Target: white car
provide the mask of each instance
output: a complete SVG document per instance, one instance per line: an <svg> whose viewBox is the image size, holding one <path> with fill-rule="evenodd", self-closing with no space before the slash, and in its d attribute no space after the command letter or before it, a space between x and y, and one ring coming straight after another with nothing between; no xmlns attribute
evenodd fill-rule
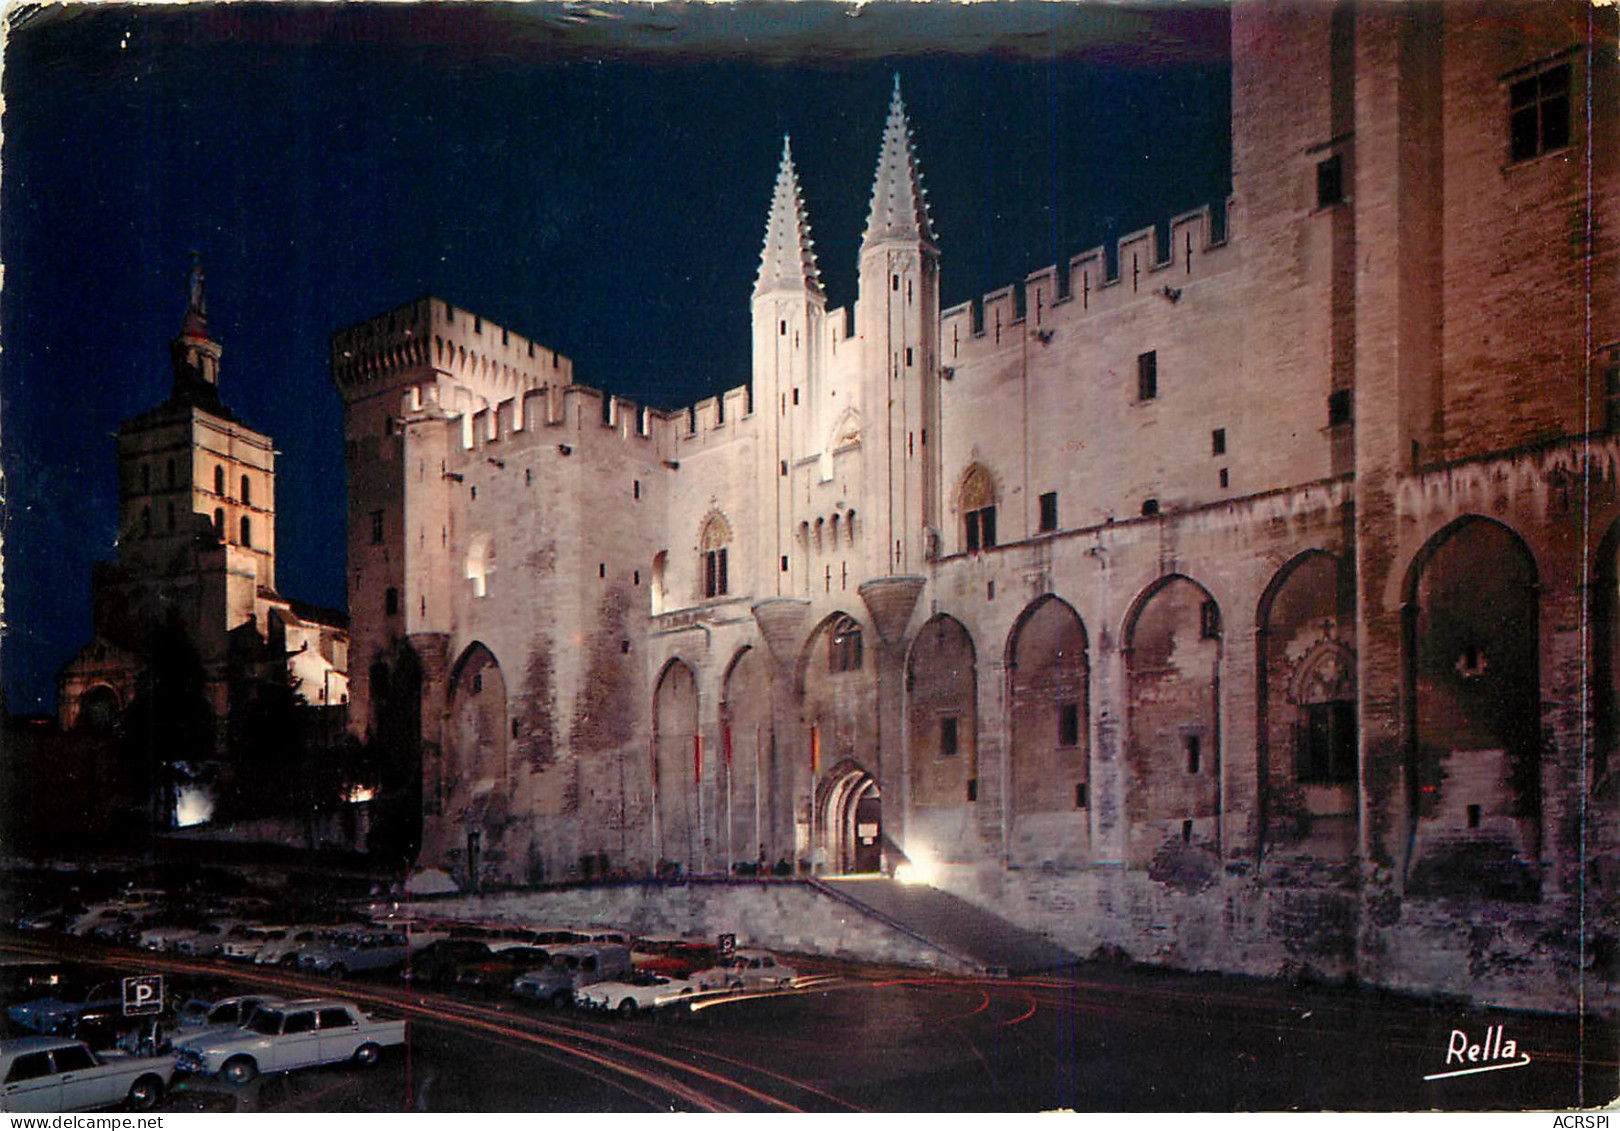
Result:
<svg viewBox="0 0 1620 1131"><path fill-rule="evenodd" d="M0 1112L64 1112L94 1110L123 1103L136 1110L149 1110L157 1103L173 1077L175 1062L173 1054L153 1057L96 1053L81 1041L49 1037L27 1037L0 1041Z"/></svg>
<svg viewBox="0 0 1620 1131"><path fill-rule="evenodd" d="M330 941L344 934L368 929L362 924L331 925L315 924L289 926L285 938L266 942L254 956L255 965L272 965L297 966L300 955L304 950Z"/></svg>
<svg viewBox="0 0 1620 1131"><path fill-rule="evenodd" d="M292 928L284 926L271 926L247 925L231 933L222 944L220 956L228 960L243 962L253 961L265 945L286 939Z"/></svg>
<svg viewBox="0 0 1620 1131"><path fill-rule="evenodd" d="M244 931L250 925L238 919L221 919L208 923L174 942L174 949L181 954L198 957L212 957L218 955L227 939L240 936L237 932Z"/></svg>
<svg viewBox="0 0 1620 1131"><path fill-rule="evenodd" d="M142 950L156 952L172 950L180 939L193 935L198 931L198 925L193 922L189 924L170 924L148 927L141 930L136 937L136 946Z"/></svg>
<svg viewBox="0 0 1620 1131"><path fill-rule="evenodd" d="M384 1048L405 1044L406 1021L374 1019L349 1002L323 999L312 999L259 1008L242 1028L201 1034L178 1042L178 1068L183 1071L217 1074L231 1083L242 1084L265 1072L277 1072L346 1061L363 1067L375 1064Z"/></svg>
<svg viewBox="0 0 1620 1131"><path fill-rule="evenodd" d="M780 988L788 986L797 975L797 971L778 962L772 953L761 949L739 948L729 958L723 959L715 965L692 975L692 980L706 990Z"/></svg>
<svg viewBox="0 0 1620 1131"><path fill-rule="evenodd" d="M580 988L575 994L575 1004L582 1008L603 1011L615 1010L626 1017L643 1010L654 1010L678 1004L700 992L700 986L689 980L642 972L622 981L607 981Z"/></svg>

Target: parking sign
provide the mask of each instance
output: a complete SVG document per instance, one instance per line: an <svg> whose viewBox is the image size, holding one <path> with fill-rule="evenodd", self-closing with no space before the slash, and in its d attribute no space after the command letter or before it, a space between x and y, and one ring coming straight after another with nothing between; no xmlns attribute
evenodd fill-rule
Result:
<svg viewBox="0 0 1620 1131"><path fill-rule="evenodd" d="M734 933L723 933L718 936L718 947L719 957L728 958L732 956L735 950L736 942L736 937Z"/></svg>
<svg viewBox="0 0 1620 1131"><path fill-rule="evenodd" d="M162 974L123 978L123 1012L125 1016L134 1016L156 1014L161 1012L163 1001L163 979Z"/></svg>

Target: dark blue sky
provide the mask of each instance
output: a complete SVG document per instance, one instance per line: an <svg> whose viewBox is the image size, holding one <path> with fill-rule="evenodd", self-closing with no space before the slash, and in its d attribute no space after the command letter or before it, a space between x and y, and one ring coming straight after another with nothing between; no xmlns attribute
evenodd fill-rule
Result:
<svg viewBox="0 0 1620 1131"><path fill-rule="evenodd" d="M330 332L431 291L574 357L576 380L667 407L747 380L749 297L783 133L790 132L831 305L848 305L892 75L900 73L941 247L945 304L961 302L1105 240L1224 196L1230 190L1228 33L1224 11L1017 4L845 6L813 2L703 6L210 5L13 9L5 62L1 160L0 459L6 475L4 693L10 711L54 710L54 673L90 636L90 565L113 554L117 425L168 394L167 342L179 329L190 248L205 256L211 330L224 347L221 390L233 411L277 440L279 587L288 595L339 608L345 605L341 405L326 368Z"/></svg>

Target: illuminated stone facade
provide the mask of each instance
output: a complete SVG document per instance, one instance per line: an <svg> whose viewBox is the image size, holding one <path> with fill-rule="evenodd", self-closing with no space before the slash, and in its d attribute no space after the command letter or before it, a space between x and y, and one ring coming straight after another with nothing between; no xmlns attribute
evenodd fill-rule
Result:
<svg viewBox="0 0 1620 1131"><path fill-rule="evenodd" d="M1081 953L1112 946L1149 961L1268 974L1306 971L1562 1008L1613 993L1617 545L1620 397L1614 12L1572 4L1328 5L1241 3L1232 10L1234 197L1048 268L971 304L939 309L940 258L898 85L887 116L852 310L827 310L791 153L783 148L752 305L752 382L673 413L650 411L574 383L566 358L440 299L423 299L334 336L332 373L347 403L355 731L408 733L423 762L424 862L471 881L533 882L674 863L695 872L787 859L819 872L903 864Z"/></svg>

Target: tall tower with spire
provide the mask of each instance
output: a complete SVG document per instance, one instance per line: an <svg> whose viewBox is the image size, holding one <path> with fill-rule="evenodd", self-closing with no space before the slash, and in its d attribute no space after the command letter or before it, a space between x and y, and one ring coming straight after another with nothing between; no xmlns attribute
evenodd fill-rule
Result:
<svg viewBox="0 0 1620 1131"><path fill-rule="evenodd" d="M753 343L752 409L770 424L762 430L756 457L763 533L756 568L761 596L780 596L792 591L796 568L789 494L791 481L783 468L791 469L803 454L816 450L819 441L822 365L821 353L826 307L807 216L792 157L790 140L786 135L767 222L761 261L752 299Z"/></svg>
<svg viewBox="0 0 1620 1131"><path fill-rule="evenodd" d="M862 408L872 445L867 455L865 513L875 517L868 543L882 552L868 563L876 576L910 574L923 569L932 530L938 527L938 286L939 256L897 75L880 149L868 219L860 253L857 325L862 351Z"/></svg>

